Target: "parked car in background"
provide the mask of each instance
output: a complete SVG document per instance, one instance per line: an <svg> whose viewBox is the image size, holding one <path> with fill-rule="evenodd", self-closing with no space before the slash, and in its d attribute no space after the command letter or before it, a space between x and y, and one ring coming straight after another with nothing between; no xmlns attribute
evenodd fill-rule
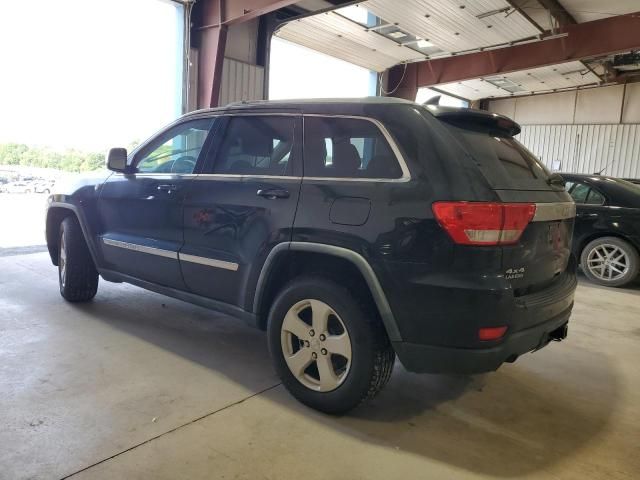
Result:
<svg viewBox="0 0 640 480"><path fill-rule="evenodd" d="M35 193L39 193L50 194L55 183L53 180L42 180L44 181L35 182L33 185L34 191Z"/></svg>
<svg viewBox="0 0 640 480"><path fill-rule="evenodd" d="M595 175L561 174L566 181L566 188L576 203L577 211L573 241L573 249L580 262L583 272L589 279L598 284L613 287L627 285L637 277L640 266L640 186L621 179Z"/></svg>
<svg viewBox="0 0 640 480"><path fill-rule="evenodd" d="M18 181L14 182L8 183L2 186L2 192L7 193L32 193L34 190L34 185L29 182Z"/></svg>

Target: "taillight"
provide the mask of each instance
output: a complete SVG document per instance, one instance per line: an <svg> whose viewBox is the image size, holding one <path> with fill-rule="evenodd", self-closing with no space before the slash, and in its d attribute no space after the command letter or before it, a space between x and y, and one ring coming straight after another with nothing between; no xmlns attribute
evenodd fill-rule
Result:
<svg viewBox="0 0 640 480"><path fill-rule="evenodd" d="M517 243L526 227L533 218L536 208L535 204L521 203L462 202L435 202L432 207L435 216L440 225L446 230L455 243L466 245L505 245Z"/></svg>

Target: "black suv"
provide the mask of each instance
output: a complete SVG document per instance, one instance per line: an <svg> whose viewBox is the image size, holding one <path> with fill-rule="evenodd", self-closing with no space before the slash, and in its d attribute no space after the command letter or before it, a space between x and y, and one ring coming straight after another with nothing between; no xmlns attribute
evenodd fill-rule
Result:
<svg viewBox="0 0 640 480"><path fill-rule="evenodd" d="M95 296L99 279L128 283L240 317L267 332L273 363L285 386L303 403L325 412L344 412L376 394L388 382L396 354L409 372L472 373L491 371L525 353L565 337L576 285L576 263L570 249L576 206L562 187L514 137L520 127L505 117L481 111L419 105L399 99L371 99L249 103L189 113L128 154L124 149L111 149L108 159L109 177L84 181L63 194L51 195L46 222L48 250L59 271L61 295L69 301L87 301Z"/></svg>

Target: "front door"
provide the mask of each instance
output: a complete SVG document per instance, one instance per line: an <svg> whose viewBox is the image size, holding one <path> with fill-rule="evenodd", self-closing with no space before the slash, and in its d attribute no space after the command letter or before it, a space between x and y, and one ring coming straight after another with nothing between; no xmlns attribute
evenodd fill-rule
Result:
<svg viewBox="0 0 640 480"><path fill-rule="evenodd" d="M180 252L180 261L186 284L192 292L218 301L248 309L252 298L252 291L262 266L271 249L279 243L289 241L296 211L301 180L301 148L300 143L301 117L296 115L256 115L244 114L223 117L201 174L189 186L184 208L185 242Z"/></svg>
<svg viewBox="0 0 640 480"><path fill-rule="evenodd" d="M104 183L98 202L98 213L101 222L102 232L99 241L107 268L137 278L172 288L185 289L178 259L178 252L183 242L183 200L187 186L194 178L200 155L213 123L213 118L202 118L183 122L170 128L151 140L130 158L135 171L130 174L115 173Z"/></svg>

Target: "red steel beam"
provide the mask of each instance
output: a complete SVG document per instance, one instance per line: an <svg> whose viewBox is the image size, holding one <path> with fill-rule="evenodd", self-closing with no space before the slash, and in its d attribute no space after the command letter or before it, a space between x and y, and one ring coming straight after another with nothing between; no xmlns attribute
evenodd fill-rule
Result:
<svg viewBox="0 0 640 480"><path fill-rule="evenodd" d="M197 104L198 108L218 106L222 76L222 70L225 51L228 26L248 21L275 10L295 3L298 0L202 0L202 14L201 25L194 27L193 34L200 36L200 47L198 55L198 97Z"/></svg>
<svg viewBox="0 0 640 480"><path fill-rule="evenodd" d="M409 64L396 66L389 70L388 90L396 89L393 95L413 100L418 88L535 68L632 50L640 47L640 12L578 24L565 26L555 32L567 36L531 43L439 59L428 60Z"/></svg>

